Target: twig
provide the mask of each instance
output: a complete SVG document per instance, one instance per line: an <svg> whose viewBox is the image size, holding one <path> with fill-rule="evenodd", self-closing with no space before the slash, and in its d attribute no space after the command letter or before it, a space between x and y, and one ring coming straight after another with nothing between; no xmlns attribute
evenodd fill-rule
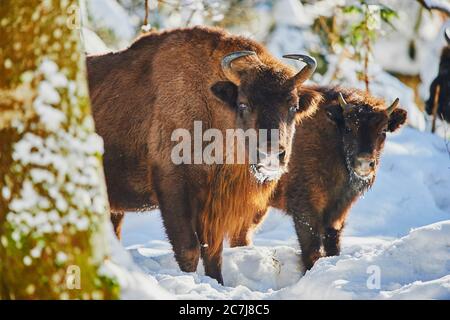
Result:
<svg viewBox="0 0 450 320"><path fill-rule="evenodd" d="M364 58L364 80L366 91L366 92L370 94L369 81L369 57L371 49L370 48L370 40L366 37L365 41L364 41L366 48L366 50Z"/></svg>
<svg viewBox="0 0 450 320"><path fill-rule="evenodd" d="M149 8L149 0L145 0L145 10L144 25L148 25Z"/></svg>
<svg viewBox="0 0 450 320"><path fill-rule="evenodd" d="M190 24L194 16L194 15L197 11L197 9L193 9L190 14L186 22L185 26L188 27Z"/></svg>
<svg viewBox="0 0 450 320"><path fill-rule="evenodd" d="M440 90L440 86L439 84L436 88L436 89L433 101L432 116L432 125L431 132L434 133L436 128L436 120L439 100Z"/></svg>

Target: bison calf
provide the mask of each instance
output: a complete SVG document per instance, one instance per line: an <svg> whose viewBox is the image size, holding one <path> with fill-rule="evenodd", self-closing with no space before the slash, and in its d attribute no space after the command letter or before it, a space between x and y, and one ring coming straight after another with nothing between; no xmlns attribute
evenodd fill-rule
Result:
<svg viewBox="0 0 450 320"><path fill-rule="evenodd" d="M292 216L302 252L302 259L306 269L310 269L321 254L322 245L326 256L338 255L340 251L340 238L349 209L358 197L371 187L375 179L381 153L383 149L387 132L393 132L405 122L407 113L402 109L397 109L398 99L387 109L384 102L360 91L339 88L315 87L323 96L323 100L315 114L298 125L294 139L291 160L288 167L288 173L281 178L270 206L284 210ZM232 246L245 245L249 243L249 229L235 236L231 242ZM265 212L256 212L253 228L257 226L264 216Z"/></svg>

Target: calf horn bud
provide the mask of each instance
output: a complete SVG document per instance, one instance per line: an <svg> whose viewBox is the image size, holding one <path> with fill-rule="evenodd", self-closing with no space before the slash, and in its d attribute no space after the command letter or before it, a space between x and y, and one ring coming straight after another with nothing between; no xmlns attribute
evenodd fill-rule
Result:
<svg viewBox="0 0 450 320"><path fill-rule="evenodd" d="M339 92L338 99L340 105L343 110L346 110L348 107L348 105L343 96L341 92Z"/></svg>
<svg viewBox="0 0 450 320"><path fill-rule="evenodd" d="M392 113L397 107L399 103L399 98L396 98L392 104L386 109L387 114L389 117Z"/></svg>
<svg viewBox="0 0 450 320"><path fill-rule="evenodd" d="M222 58L221 65L223 71L225 75L228 79L230 81L236 85L240 85L240 77L237 72L237 71L232 69L231 63L237 59L247 56L251 56L256 55L256 53L252 51L237 51L229 54Z"/></svg>
<svg viewBox="0 0 450 320"><path fill-rule="evenodd" d="M311 77L315 70L317 66L317 64L316 60L312 57L307 55L297 54L290 54L286 55L283 55L283 58L291 59L301 61L303 62L307 65L302 69L293 77L291 81L293 82L295 86L299 86L300 85Z"/></svg>

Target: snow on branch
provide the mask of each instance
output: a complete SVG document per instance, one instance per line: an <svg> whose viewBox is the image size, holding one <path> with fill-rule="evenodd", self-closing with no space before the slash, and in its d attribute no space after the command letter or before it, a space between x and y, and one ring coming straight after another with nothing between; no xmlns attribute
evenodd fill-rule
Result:
<svg viewBox="0 0 450 320"><path fill-rule="evenodd" d="M437 10L443 12L448 15L450 16L450 2L447 0L418 0L420 4L428 10Z"/></svg>

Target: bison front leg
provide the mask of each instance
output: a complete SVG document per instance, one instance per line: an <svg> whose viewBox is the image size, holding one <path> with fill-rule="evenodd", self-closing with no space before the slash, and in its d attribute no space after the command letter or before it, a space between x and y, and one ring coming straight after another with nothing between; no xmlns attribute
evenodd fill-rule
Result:
<svg viewBox="0 0 450 320"><path fill-rule="evenodd" d="M324 249L327 257L328 256L335 256L340 254L340 241L341 233L342 229L338 230L332 227L325 229L324 245Z"/></svg>
<svg viewBox="0 0 450 320"><path fill-rule="evenodd" d="M193 227L191 218L189 202L187 198L187 193L181 181L176 175L164 176L154 174L154 183L160 207L161 214L164 226L169 240L172 245L176 261L183 272L195 272L197 268L200 255L200 245Z"/></svg>
<svg viewBox="0 0 450 320"><path fill-rule="evenodd" d="M324 249L326 256L335 256L340 254L341 246L341 235L344 228L346 218L350 209L348 208L340 210L336 210L328 212L324 215L324 237L323 241Z"/></svg>
<svg viewBox="0 0 450 320"><path fill-rule="evenodd" d="M302 212L293 215L295 228L300 244L302 255L302 259L304 266L306 270L310 270L313 266L316 261L321 257L320 248L321 250L321 233L320 222L317 216L308 212Z"/></svg>
<svg viewBox="0 0 450 320"><path fill-rule="evenodd" d="M202 254L202 258L206 275L217 280L219 284L223 285L223 278L221 270L222 266L222 262L223 240L220 245L219 250L215 252L211 252L210 248L206 245L202 246L201 252Z"/></svg>

